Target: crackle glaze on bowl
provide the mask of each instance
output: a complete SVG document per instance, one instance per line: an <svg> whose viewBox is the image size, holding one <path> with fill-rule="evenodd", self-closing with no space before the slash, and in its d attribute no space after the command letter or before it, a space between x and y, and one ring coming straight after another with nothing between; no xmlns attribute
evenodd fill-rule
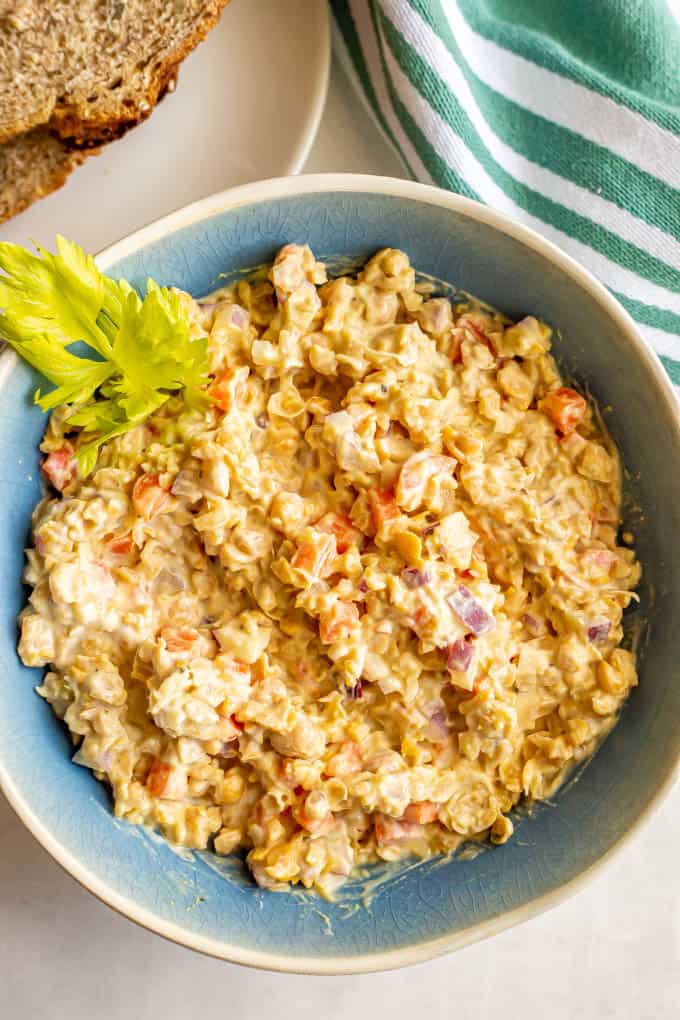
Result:
<svg viewBox="0 0 680 1020"><path fill-rule="evenodd" d="M98 262L106 270L142 286L148 275L200 295L216 287L221 275L266 262L284 242L309 242L318 256L365 258L384 245L405 249L418 269L472 293L517 318L532 312L560 329L555 350L566 373L586 383L601 406L614 409L606 417L630 473L629 491L642 513L635 516L636 546L644 567L643 610L652 637L641 651L640 682L615 729L577 781L568 782L550 805L518 821L515 839L467 860L447 860L384 868L345 887L336 905L309 896L263 893L247 880L237 861L173 850L156 835L113 819L106 789L88 771L70 763L71 743L47 704L33 693L40 672L23 667L16 656L16 616L26 597L20 581L31 511L40 494L37 445L46 422L30 398L37 381L29 368L5 354L0 379L0 501L3 511L0 551L3 584L0 599L0 786L32 833L69 872L104 901L136 921L182 944L228 960L274 969L315 973L363 972L414 963L490 935L550 907L576 888L648 814L674 780L680 756L680 669L674 625L680 617L680 588L675 540L680 530L680 437L674 394L656 358L647 350L625 312L584 270L529 230L478 204L426 186L379 178L331 175L262 182L207 199L148 227L103 253Z"/></svg>

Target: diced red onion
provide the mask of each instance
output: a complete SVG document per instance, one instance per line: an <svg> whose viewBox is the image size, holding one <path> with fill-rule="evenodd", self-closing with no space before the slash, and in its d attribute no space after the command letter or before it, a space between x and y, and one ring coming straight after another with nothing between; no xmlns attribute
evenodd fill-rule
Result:
<svg viewBox="0 0 680 1020"><path fill-rule="evenodd" d="M463 637L458 639L444 649L444 653L446 658L446 665L449 670L465 672L468 669L475 654L471 639Z"/></svg>
<svg viewBox="0 0 680 1020"><path fill-rule="evenodd" d="M186 470L180 470L175 478L170 490L173 495L180 497L189 497L196 496L197 492L196 480L192 473Z"/></svg>
<svg viewBox="0 0 680 1020"><path fill-rule="evenodd" d="M197 302L200 308L205 311L212 310L216 314L220 313L222 309L231 305L230 299L224 297L218 298L210 298L202 299Z"/></svg>
<svg viewBox="0 0 680 1020"><path fill-rule="evenodd" d="M424 303L421 310L420 320L423 327L426 331L437 333L441 333L451 325L451 306L449 302L446 298L434 298Z"/></svg>
<svg viewBox="0 0 680 1020"><path fill-rule="evenodd" d="M607 641L611 626L609 620L588 626L587 632L588 640L594 644L601 644Z"/></svg>
<svg viewBox="0 0 680 1020"><path fill-rule="evenodd" d="M365 579L362 577L357 584L357 590L362 593L368 593L368 585Z"/></svg>
<svg viewBox="0 0 680 1020"><path fill-rule="evenodd" d="M522 616L521 621L528 631L535 636L539 635L541 632L541 622L535 617L527 613Z"/></svg>
<svg viewBox="0 0 680 1020"><path fill-rule="evenodd" d="M237 755L237 749L234 745L234 742L239 734L235 734L230 740L224 742L220 751L218 752L220 757L227 758L231 758Z"/></svg>
<svg viewBox="0 0 680 1020"><path fill-rule="evenodd" d="M80 747L73 756L72 760L75 764L99 771L106 772L110 770L113 763L112 753L110 748L102 748L97 755L90 753L83 753L82 743Z"/></svg>
<svg viewBox="0 0 680 1020"><path fill-rule="evenodd" d="M431 579L430 574L425 570L420 570L416 568L405 568L401 574L401 579L408 588L413 589L421 587L429 583Z"/></svg>
<svg viewBox="0 0 680 1020"><path fill-rule="evenodd" d="M455 592L448 596L448 601L456 614L474 635L478 636L492 630L495 626L495 621L493 617L471 593L466 587L461 585Z"/></svg>
<svg viewBox="0 0 680 1020"><path fill-rule="evenodd" d="M352 687L347 689L347 693L349 697L355 700L360 700L363 696L363 688L362 683L360 680Z"/></svg>
<svg viewBox="0 0 680 1020"><path fill-rule="evenodd" d="M428 728L428 734L431 739L438 740L447 739L450 735L450 728L447 721L446 711L443 704L439 703L431 713Z"/></svg>
<svg viewBox="0 0 680 1020"><path fill-rule="evenodd" d="M157 593L175 593L184 590L186 587L184 580L178 575L163 567L154 580L154 588Z"/></svg>
<svg viewBox="0 0 680 1020"><path fill-rule="evenodd" d="M248 314L244 308L237 304L234 304L231 309L230 318L232 324L238 328L243 328L247 325L248 319Z"/></svg>

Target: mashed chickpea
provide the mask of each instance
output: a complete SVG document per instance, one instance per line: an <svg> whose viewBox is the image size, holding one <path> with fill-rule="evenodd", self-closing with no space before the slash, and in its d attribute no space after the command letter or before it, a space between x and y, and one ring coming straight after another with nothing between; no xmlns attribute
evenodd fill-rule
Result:
<svg viewBox="0 0 680 1020"><path fill-rule="evenodd" d="M232 285L200 304L185 296L196 334L209 333L213 406L203 413L174 397L143 425L105 445L92 477L78 478L65 414L54 413L43 443L45 473L61 492L38 505L26 577L33 590L22 619L21 656L28 665L49 667L40 690L79 743L75 759L111 785L117 816L157 827L173 842L226 854L243 847L256 882L272 890L299 883L329 896L363 862L445 852L472 836L502 843L512 835L511 809L523 797L544 798L554 791L570 765L590 754L609 729L636 678L634 657L622 647L621 617L641 574L632 551L617 545L620 504L620 459L582 395L564 386L550 353L550 329L532 317L513 324L475 304L427 297L402 251L382 250L355 276L331 280L306 246L287 245L264 276Z"/></svg>

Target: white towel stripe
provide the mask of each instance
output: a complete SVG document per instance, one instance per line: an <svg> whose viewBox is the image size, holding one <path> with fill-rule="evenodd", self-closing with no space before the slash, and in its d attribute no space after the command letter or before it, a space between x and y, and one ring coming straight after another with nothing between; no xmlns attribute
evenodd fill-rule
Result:
<svg viewBox="0 0 680 1020"><path fill-rule="evenodd" d="M412 118L419 124L441 158L459 173L486 203L507 213L541 233L590 269L609 287L643 303L680 314L680 294L674 294L642 278L613 262L605 256L525 211L503 192L467 147L462 139L412 86L389 51L385 50L388 69L402 102Z"/></svg>
<svg viewBox="0 0 680 1020"><path fill-rule="evenodd" d="M491 88L530 111L600 145L672 186L680 188L680 137L648 120L643 116L584 86L543 68L482 37L466 21L455 0L447 0L442 5L451 30L474 73Z"/></svg>
<svg viewBox="0 0 680 1020"><path fill-rule="evenodd" d="M658 355L663 355L678 362L679 344L678 336L644 324L638 323L640 331Z"/></svg>
<svg viewBox="0 0 680 1020"><path fill-rule="evenodd" d="M418 179L426 183L433 183L432 177L416 152L393 110L385 81L380 55L379 45L367 6L359 0L350 0L351 13L361 40L365 59L373 87L381 112L402 152Z"/></svg>
<svg viewBox="0 0 680 1020"><path fill-rule="evenodd" d="M386 14L409 44L448 86L469 118L489 153L500 165L518 181L558 204L567 207L634 244L672 266L680 267L680 242L662 230L647 223L626 210L526 158L502 141L488 125L459 66L444 43L405 0L382 0Z"/></svg>
<svg viewBox="0 0 680 1020"><path fill-rule="evenodd" d="M407 172L406 162L403 153L397 149L378 116L376 110L370 100L363 86L350 53L346 46L341 32L336 23L332 21L331 28L333 52L349 80L366 112L377 129L386 142L402 161L405 173Z"/></svg>

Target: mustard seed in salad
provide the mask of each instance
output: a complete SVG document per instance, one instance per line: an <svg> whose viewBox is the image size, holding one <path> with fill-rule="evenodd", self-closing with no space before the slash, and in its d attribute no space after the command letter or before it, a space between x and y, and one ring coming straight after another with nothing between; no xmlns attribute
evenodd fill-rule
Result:
<svg viewBox="0 0 680 1020"><path fill-rule="evenodd" d="M611 728L636 676L634 656L622 646L622 614L641 575L633 550L616 544L621 512L619 456L587 400L563 383L550 352L550 328L530 316L514 324L472 301L460 305L428 294L402 251L381 250L357 275L331 279L307 246L286 245L266 274L232 284L199 303L182 294L194 336L209 336L209 407L174 395L145 421L101 446L93 473L82 478L76 457L80 440L65 408L54 411L42 444L44 474L56 491L36 509L26 577L33 590L22 620L20 655L27 665L49 667L39 692L67 724L78 747L74 759L111 785L116 816L158 828L174 844L228 854L242 848L258 885L279 891L297 883L329 897L361 864L447 852L472 837L503 843L514 831L509 814L521 798L545 799Z"/></svg>

